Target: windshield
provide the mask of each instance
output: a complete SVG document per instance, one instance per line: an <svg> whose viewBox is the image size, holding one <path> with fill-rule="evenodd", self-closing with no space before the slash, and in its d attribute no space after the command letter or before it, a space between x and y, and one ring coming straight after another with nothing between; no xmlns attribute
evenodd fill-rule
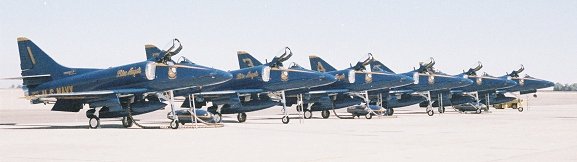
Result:
<svg viewBox="0 0 577 162"><path fill-rule="evenodd" d="M181 64L196 64L194 63L185 57L183 56L181 56L178 60L180 61L177 61Z"/></svg>

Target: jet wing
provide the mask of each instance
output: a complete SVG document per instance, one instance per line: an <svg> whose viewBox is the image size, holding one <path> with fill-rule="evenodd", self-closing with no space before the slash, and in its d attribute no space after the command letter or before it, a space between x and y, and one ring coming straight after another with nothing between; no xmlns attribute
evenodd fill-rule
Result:
<svg viewBox="0 0 577 162"><path fill-rule="evenodd" d="M408 94L416 92L412 90L394 90L389 92L391 94Z"/></svg>
<svg viewBox="0 0 577 162"><path fill-rule="evenodd" d="M144 93L149 91L146 89L119 89L117 90L112 90L92 91L78 92L64 93L50 94L46 94L29 96L27 97L34 98L47 98L66 99L86 99L97 98L108 95L115 94L125 94Z"/></svg>
<svg viewBox="0 0 577 162"><path fill-rule="evenodd" d="M333 89L331 90L314 91L310 91L308 94L314 95L321 94L330 94L345 93L349 92L349 90L345 89Z"/></svg>
<svg viewBox="0 0 577 162"><path fill-rule="evenodd" d="M234 94L238 94L255 93L260 93L265 91L261 89L239 89L241 90L236 90L218 91L213 91L197 93L194 95L221 95Z"/></svg>
<svg viewBox="0 0 577 162"><path fill-rule="evenodd" d="M465 93L461 90L450 90L450 93L455 94L460 94Z"/></svg>
<svg viewBox="0 0 577 162"><path fill-rule="evenodd" d="M251 95L256 94L264 93L266 92L262 89L240 89L238 90L214 91L195 93L195 97L199 97L202 98L207 101L213 102L213 104L237 104L241 102L241 98L244 98L245 96L250 98ZM190 102L190 97L186 96L185 95L185 99L182 104L181 107L185 107L189 108L191 107Z"/></svg>

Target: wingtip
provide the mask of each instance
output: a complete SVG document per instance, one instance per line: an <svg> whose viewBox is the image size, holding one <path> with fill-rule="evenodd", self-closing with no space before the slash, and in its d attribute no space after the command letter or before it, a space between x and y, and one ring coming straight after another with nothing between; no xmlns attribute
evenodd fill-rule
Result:
<svg viewBox="0 0 577 162"><path fill-rule="evenodd" d="M29 41L29 39L25 37L18 37L17 40L18 42L23 41Z"/></svg>

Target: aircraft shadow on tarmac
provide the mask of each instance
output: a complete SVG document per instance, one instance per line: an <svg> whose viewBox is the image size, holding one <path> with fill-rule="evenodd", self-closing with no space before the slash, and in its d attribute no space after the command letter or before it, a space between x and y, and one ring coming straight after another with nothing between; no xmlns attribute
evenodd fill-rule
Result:
<svg viewBox="0 0 577 162"><path fill-rule="evenodd" d="M88 125L77 125L67 126L47 125L25 125L27 124L21 125L14 124L10 126L18 126L15 128L8 127L6 128L0 128L1 129L11 129L18 130L37 129L89 129ZM100 128L125 128L121 125L117 124L104 124L100 125ZM5 125L3 124L2 124L0 125Z"/></svg>

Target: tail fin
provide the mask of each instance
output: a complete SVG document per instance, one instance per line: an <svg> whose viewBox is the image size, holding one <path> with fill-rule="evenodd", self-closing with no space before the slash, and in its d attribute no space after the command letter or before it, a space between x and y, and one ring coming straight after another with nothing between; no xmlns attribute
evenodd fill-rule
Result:
<svg viewBox="0 0 577 162"><path fill-rule="evenodd" d="M310 55L312 56L309 56L310 66L311 66L311 70L322 72L327 72L336 71L336 69L325 61L319 57L314 55Z"/></svg>
<svg viewBox="0 0 577 162"><path fill-rule="evenodd" d="M145 49L147 60L156 61L158 57L159 57L162 52L162 50L161 50L157 47L153 45L147 44L146 46L145 44Z"/></svg>
<svg viewBox="0 0 577 162"><path fill-rule="evenodd" d="M69 73L75 73L72 69L65 67L61 65L56 62L36 45L30 40L24 37L17 38L20 57L21 67L21 73L23 80L23 85L28 86L32 86L40 84L49 81L65 77Z"/></svg>
<svg viewBox="0 0 577 162"><path fill-rule="evenodd" d="M385 72L396 73L393 71L389 68L379 61L378 60L374 60L374 61L370 63L370 67L372 71L383 71Z"/></svg>
<svg viewBox="0 0 577 162"><path fill-rule="evenodd" d="M257 66L259 66L263 64L260 62L248 53L249 52L243 51L238 51L237 53L239 65L239 66L241 69Z"/></svg>

